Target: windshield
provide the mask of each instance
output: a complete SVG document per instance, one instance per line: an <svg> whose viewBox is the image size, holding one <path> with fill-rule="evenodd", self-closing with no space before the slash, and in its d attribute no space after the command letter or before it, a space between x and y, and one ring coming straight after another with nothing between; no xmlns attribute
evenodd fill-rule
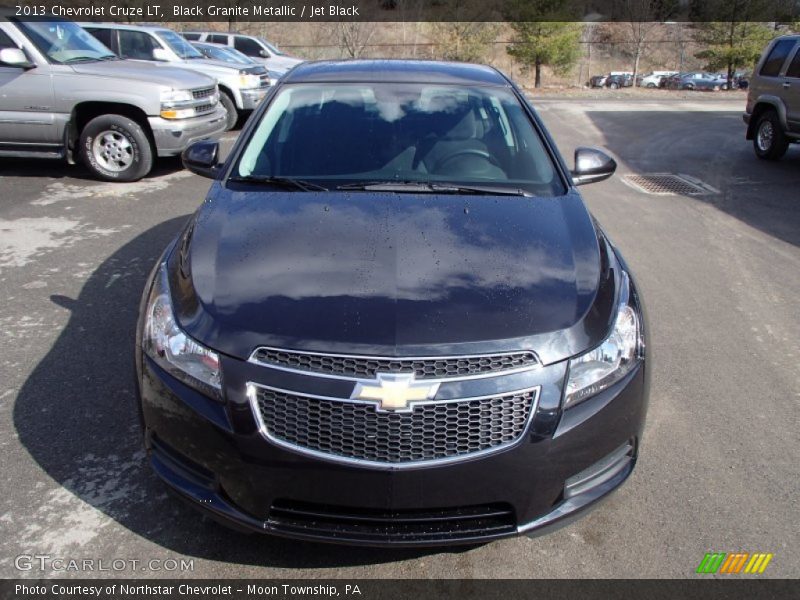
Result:
<svg viewBox="0 0 800 600"><path fill-rule="evenodd" d="M17 25L40 51L47 56L50 61L57 63L87 62L115 58L114 54L98 40L75 23L67 21L14 21Z"/></svg>
<svg viewBox="0 0 800 600"><path fill-rule="evenodd" d="M209 44L205 44L197 47L207 56L212 59L240 65L250 65L254 63L246 57L238 53L230 52L226 47L216 46Z"/></svg>
<svg viewBox="0 0 800 600"><path fill-rule="evenodd" d="M258 38L269 50L272 53L279 56L286 56L285 53L278 49L278 47L263 38Z"/></svg>
<svg viewBox="0 0 800 600"><path fill-rule="evenodd" d="M203 55L196 49L185 39L176 33L170 30L159 30L158 34L161 40L176 54L183 59L203 58Z"/></svg>
<svg viewBox="0 0 800 600"><path fill-rule="evenodd" d="M233 172L234 178L289 178L312 181L330 188L345 184L383 182L408 182L491 185L518 188L536 195L552 196L564 193L565 188L538 133L515 95L505 88L429 84L296 84L283 87L262 117Z"/></svg>

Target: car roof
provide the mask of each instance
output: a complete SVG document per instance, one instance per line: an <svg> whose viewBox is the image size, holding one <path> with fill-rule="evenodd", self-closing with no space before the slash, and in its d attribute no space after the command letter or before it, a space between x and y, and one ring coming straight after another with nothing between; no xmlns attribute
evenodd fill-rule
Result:
<svg viewBox="0 0 800 600"><path fill-rule="evenodd" d="M91 22L81 22L77 23L82 27L87 28L96 28L122 30L133 30L154 32L167 31L173 31L169 27L162 25L136 24L107 23L105 22L99 23Z"/></svg>
<svg viewBox="0 0 800 600"><path fill-rule="evenodd" d="M497 70L489 66L476 64L438 61L391 59L361 59L357 60L332 60L304 62L293 68L283 79L285 83L318 82L388 82L435 83L510 86L510 82Z"/></svg>

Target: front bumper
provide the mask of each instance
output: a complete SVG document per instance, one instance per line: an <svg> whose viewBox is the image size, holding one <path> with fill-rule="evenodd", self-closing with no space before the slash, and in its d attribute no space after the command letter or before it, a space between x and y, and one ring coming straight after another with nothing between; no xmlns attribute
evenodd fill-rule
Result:
<svg viewBox="0 0 800 600"><path fill-rule="evenodd" d="M139 378L143 417L150 460L155 472L179 495L221 522L238 529L310 540L380 546L419 546L485 542L520 534L537 535L571 522L619 486L633 472L646 411L647 381L644 362L616 385L566 412L559 410L566 365L562 363L507 377L490 378L470 385L482 386L540 386L539 403L523 437L510 448L483 457L412 469L380 468L339 463L295 452L271 443L260 434L250 405L245 397L244 382L265 376L263 367L223 357L227 396L226 404L209 399L170 376L148 358L141 357ZM566 482L627 444L632 447L611 475L573 495L565 492ZM271 382L278 387L284 374L270 373Z"/></svg>
<svg viewBox="0 0 800 600"><path fill-rule="evenodd" d="M254 110L263 100L266 96L269 90L268 86L261 88L247 89L241 90L242 106L243 110Z"/></svg>
<svg viewBox="0 0 800 600"><path fill-rule="evenodd" d="M226 116L224 108L219 105L214 111L206 115L185 119L170 120L159 117L147 117L152 131L158 156L162 157L178 155L194 142L217 137L225 131L226 125Z"/></svg>

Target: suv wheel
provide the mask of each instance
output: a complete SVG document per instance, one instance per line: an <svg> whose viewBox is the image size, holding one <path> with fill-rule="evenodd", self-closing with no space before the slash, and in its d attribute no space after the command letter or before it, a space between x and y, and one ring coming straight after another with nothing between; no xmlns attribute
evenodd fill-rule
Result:
<svg viewBox="0 0 800 600"><path fill-rule="evenodd" d="M612 82L609 86L610 89L618 89L619 86L618 85L616 82Z"/></svg>
<svg viewBox="0 0 800 600"><path fill-rule="evenodd" d="M226 92L220 91L219 100L226 112L226 131L231 130L236 124L238 120L238 113L234 101Z"/></svg>
<svg viewBox="0 0 800 600"><path fill-rule="evenodd" d="M789 143L781 127L777 113L771 109L762 114L757 123L753 142L756 155L760 158L768 160L778 160L786 153Z"/></svg>
<svg viewBox="0 0 800 600"><path fill-rule="evenodd" d="M151 170L153 163L153 154L149 140L141 126L129 117L111 114L99 116L91 120L82 130L80 136L80 152L87 167L99 178L109 181L130 182L139 180Z"/></svg>

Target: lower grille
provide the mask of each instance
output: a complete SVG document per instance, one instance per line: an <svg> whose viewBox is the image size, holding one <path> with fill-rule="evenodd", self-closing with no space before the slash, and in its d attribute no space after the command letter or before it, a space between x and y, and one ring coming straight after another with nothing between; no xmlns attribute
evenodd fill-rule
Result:
<svg viewBox="0 0 800 600"><path fill-rule="evenodd" d="M515 515L511 505L498 504L445 509L407 510L377 510L341 507L278 500L271 506L268 521L270 528L288 533L329 538L378 543L395 542L420 543L477 539L514 533L516 529Z"/></svg>
<svg viewBox="0 0 800 600"><path fill-rule="evenodd" d="M210 104L202 104L204 105L199 105L195 107L195 111L197 115L206 113L211 112L215 109L214 105Z"/></svg>
<svg viewBox="0 0 800 600"><path fill-rule="evenodd" d="M538 388L519 391L502 395L447 401L433 401L416 404L411 412L378 412L374 404L302 395L266 387L256 386L252 406L267 438L297 450L341 460L397 465L412 464L429 461L449 460L497 450L512 444L521 438L535 409Z"/></svg>

